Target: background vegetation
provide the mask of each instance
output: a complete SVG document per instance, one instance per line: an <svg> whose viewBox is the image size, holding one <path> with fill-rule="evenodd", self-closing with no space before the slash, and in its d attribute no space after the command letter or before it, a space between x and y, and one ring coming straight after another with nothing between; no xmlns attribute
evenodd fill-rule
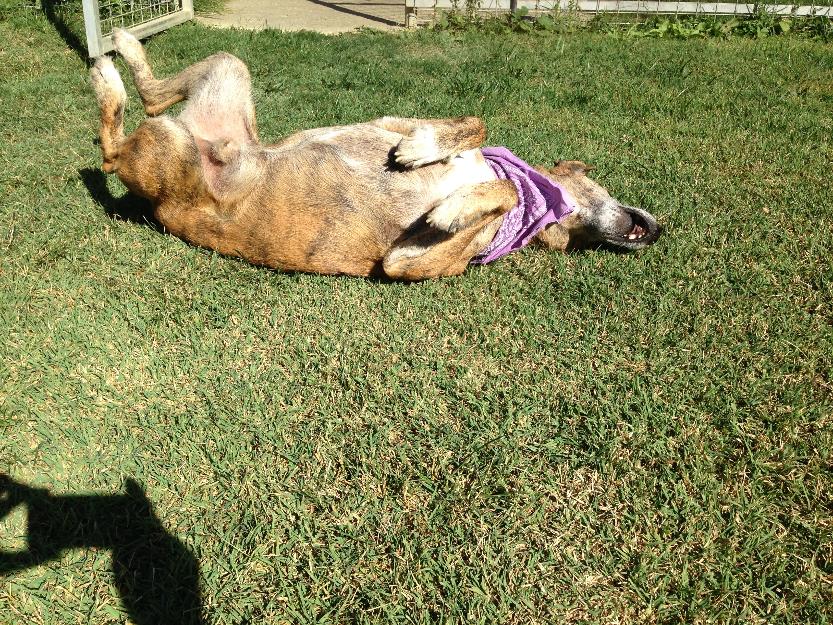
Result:
<svg viewBox="0 0 833 625"><path fill-rule="evenodd" d="M190 24L153 38L147 52L161 76L222 49L241 56L251 67L262 137L275 138L298 129L365 120L386 114L414 116L482 115L489 125L489 144L509 146L532 163L579 157L597 166L596 177L623 201L648 207L666 225L666 234L654 248L630 256L599 250L565 256L531 248L456 278L409 284L277 273L196 249L160 232L141 216L145 206L99 172L95 107L84 63L40 14L4 11L0 26L0 390L0 469L17 481L0 492L0 621L12 623L170 623L171 605L201 585L186 622L239 623L615 623L824 623L833 617L833 416L831 406L833 355L833 185L833 47L797 38L672 41L583 34L534 37L426 32L401 36L366 32L348 36L214 31ZM131 88L128 129L143 117ZM15 558L34 540L40 564Z"/></svg>

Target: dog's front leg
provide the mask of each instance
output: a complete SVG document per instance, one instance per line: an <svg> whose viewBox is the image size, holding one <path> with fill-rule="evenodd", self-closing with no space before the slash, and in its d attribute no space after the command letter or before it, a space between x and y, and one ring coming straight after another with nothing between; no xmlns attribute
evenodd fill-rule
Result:
<svg viewBox="0 0 833 625"><path fill-rule="evenodd" d="M461 152L481 146L485 138L485 125L479 117L465 117L441 119L414 119L390 117L385 117L371 122L372 125L403 135L394 153L395 160L401 167L414 168L452 158Z"/></svg>
<svg viewBox="0 0 833 625"><path fill-rule="evenodd" d="M518 201L517 192L513 183L508 180L496 180L461 187L434 207L426 216L427 223L438 230L454 233L469 227L479 222L484 218L495 217L503 214L515 206Z"/></svg>
<svg viewBox="0 0 833 625"><path fill-rule="evenodd" d="M395 279L419 280L440 276L458 275L464 271L471 259L481 251L491 241L501 222L500 218L517 204L517 194L513 182L506 180L496 180L462 187L438 204L426 217L426 227L398 243L388 252L383 261L383 269L388 276Z"/></svg>

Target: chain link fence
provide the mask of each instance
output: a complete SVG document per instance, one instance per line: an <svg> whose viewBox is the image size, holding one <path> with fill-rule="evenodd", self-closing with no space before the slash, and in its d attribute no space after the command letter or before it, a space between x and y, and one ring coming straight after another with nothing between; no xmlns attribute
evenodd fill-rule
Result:
<svg viewBox="0 0 833 625"><path fill-rule="evenodd" d="M192 0L82 0L83 13L88 53L91 58L99 56L113 49L111 34L114 28L126 28L140 39L170 27L192 19L194 14Z"/></svg>

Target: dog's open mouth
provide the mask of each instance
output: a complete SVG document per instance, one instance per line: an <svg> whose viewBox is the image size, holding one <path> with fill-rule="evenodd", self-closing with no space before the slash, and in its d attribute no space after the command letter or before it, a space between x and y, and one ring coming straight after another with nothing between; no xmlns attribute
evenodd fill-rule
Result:
<svg viewBox="0 0 833 625"><path fill-rule="evenodd" d="M629 232L623 237L629 241L638 241L648 235L649 231L648 225L640 215L633 213L629 214L632 222L632 226Z"/></svg>
<svg viewBox="0 0 833 625"><path fill-rule="evenodd" d="M638 249L654 243L659 237L661 229L651 214L646 211L632 207L620 205L620 209L624 214L620 219L618 234L613 238L607 239L610 243L630 249Z"/></svg>

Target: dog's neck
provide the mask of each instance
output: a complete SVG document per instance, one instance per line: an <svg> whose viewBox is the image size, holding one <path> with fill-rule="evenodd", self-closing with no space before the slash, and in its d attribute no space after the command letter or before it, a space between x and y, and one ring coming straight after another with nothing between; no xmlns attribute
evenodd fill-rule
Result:
<svg viewBox="0 0 833 625"><path fill-rule="evenodd" d="M472 263L485 264L524 247L531 242L533 238L550 224L560 221L574 210L575 203L564 188L516 156L505 147L482 148L482 154L498 179L508 179L515 185L518 196L518 205L505 215L500 228L492 240L481 253L472 259Z"/></svg>

